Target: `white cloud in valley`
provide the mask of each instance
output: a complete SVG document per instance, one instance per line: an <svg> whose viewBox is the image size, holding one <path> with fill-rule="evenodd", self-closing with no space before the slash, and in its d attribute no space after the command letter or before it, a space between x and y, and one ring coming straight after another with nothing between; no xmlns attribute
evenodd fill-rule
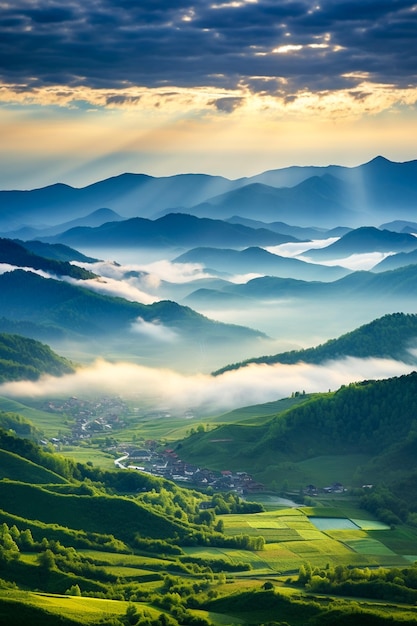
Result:
<svg viewBox="0 0 417 626"><path fill-rule="evenodd" d="M23 270L21 271L31 272L40 276L43 278L56 278L56 277L42 270L37 270L33 268L29 267L22 267L5 263L0 263L0 275L10 272L13 272L17 270Z"/></svg>
<svg viewBox="0 0 417 626"><path fill-rule="evenodd" d="M174 343L178 338L177 333L160 322L156 321L148 322L139 316L131 326L131 330L136 334L138 334L155 341L165 343Z"/></svg>
<svg viewBox="0 0 417 626"><path fill-rule="evenodd" d="M163 258L149 263L131 263L123 264L110 260L100 261L93 263L83 263L77 262L77 265L93 272L103 277L113 278L119 280L126 280L126 276L133 274L140 285L157 288L161 281L177 283L183 283L193 280L210 277L210 274L205 270L201 264L195 263L176 263Z"/></svg>
<svg viewBox="0 0 417 626"><path fill-rule="evenodd" d="M97 284L82 281L93 289L105 291L110 294L137 300L143 303L150 303L160 299L155 295L163 282L178 284L184 284L190 281L211 277L210 273L205 270L201 264L195 263L175 263L165 258L148 263L127 263L123 264L111 260L99 261L95 263L78 263L76 264L100 276L102 280Z"/></svg>
<svg viewBox="0 0 417 626"><path fill-rule="evenodd" d="M147 293L138 287L134 278L130 279L120 280L106 277L97 279L78 280L68 277L61 277L64 281L78 286L83 287L104 295L116 297L120 297L133 302L138 302L144 304L152 304L160 299Z"/></svg>
<svg viewBox="0 0 417 626"><path fill-rule="evenodd" d="M338 389L341 385L360 380L388 378L409 373L411 369L410 365L392 360L347 358L318 365L302 363L294 365L251 365L216 377L206 374L185 375L169 369L155 368L122 362L112 363L101 360L72 374L58 378L47 376L35 382L29 381L9 382L0 386L0 394L9 397L54 397L58 395L90 395L114 394L153 402L172 408L191 408L199 410L221 411L271 401L290 396L294 392L324 392Z"/></svg>

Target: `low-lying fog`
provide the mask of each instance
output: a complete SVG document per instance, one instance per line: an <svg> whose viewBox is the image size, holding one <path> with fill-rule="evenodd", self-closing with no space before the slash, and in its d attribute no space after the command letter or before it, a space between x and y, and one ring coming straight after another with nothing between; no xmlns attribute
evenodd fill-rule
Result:
<svg viewBox="0 0 417 626"><path fill-rule="evenodd" d="M152 368L124 362L112 363L100 360L71 374L58 378L47 376L36 382L22 381L0 385L0 395L17 398L23 401L28 398L67 396L95 396L114 394L137 401L140 405L162 406L166 409L181 411L192 410L195 415L211 415L239 407L272 401L289 396L294 392L324 392L337 389L343 384L373 378L385 378L409 373L412 368L406 364L391 360L347 358L326 363L320 366L302 363L295 365L253 365L215 377L200 373L186 375L168 369Z"/></svg>

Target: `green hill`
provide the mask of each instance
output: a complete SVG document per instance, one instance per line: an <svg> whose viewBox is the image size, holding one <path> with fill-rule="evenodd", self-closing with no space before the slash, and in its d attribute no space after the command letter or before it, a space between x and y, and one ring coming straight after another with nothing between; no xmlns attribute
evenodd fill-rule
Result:
<svg viewBox="0 0 417 626"><path fill-rule="evenodd" d="M104 535L111 535L129 543L133 542L136 534L144 537L156 539L166 539L176 537L184 539L187 534L187 527L147 508L139 503L124 497L103 495L89 495L61 494L49 490L47 486L43 487L15 481L9 481L1 480L0 485L0 498L3 507L7 512L29 520L38 520L45 523L54 524L88 532L94 532Z"/></svg>
<svg viewBox="0 0 417 626"><path fill-rule="evenodd" d="M5 450L0 450L0 479L6 478L10 480L36 484L63 483L68 483L65 479L57 474L33 462Z"/></svg>
<svg viewBox="0 0 417 626"><path fill-rule="evenodd" d="M231 424L236 422L248 424L259 424L263 421L269 420L270 418L283 412L294 406L306 401L312 397L310 394L295 394L290 398L285 398L258 405L254 405L238 408L210 419L211 424L219 423L226 424Z"/></svg>
<svg viewBox="0 0 417 626"><path fill-rule="evenodd" d="M13 335L4 333L0 333L0 383L8 381L27 379L32 380L37 380L41 375L46 374L57 376L73 372L75 368L71 362L55 353L46 345L35 340L17 335Z"/></svg>
<svg viewBox="0 0 417 626"><path fill-rule="evenodd" d="M350 356L361 358L390 358L411 363L416 360L408 350L412 345L417 345L417 315L413 314L395 313L386 315L343 335L336 339L332 339L316 347L300 350L286 352L271 356L264 356L243 361L239 363L228 365L216 371L213 375L218 375L227 371L238 369L252 363L265 364L272 364L276 363L293 364L300 362L313 363L319 363L329 360L334 360Z"/></svg>
<svg viewBox="0 0 417 626"><path fill-rule="evenodd" d="M266 336L262 333L240 326L213 321L189 308L170 301L162 301L147 305L117 297L105 296L82 287L56 280L43 278L30 272L18 270L0 275L0 289L2 293L0 304L0 316L14 322L26 323L32 331L41 330L52 335L53 333L90 340L93 336L115 335L120 343L124 330L127 335L139 318L147 322L167 326L180 334L198 341L211 343L218 342L248 340ZM126 341L142 347L146 340L144 334L133 342L131 333Z"/></svg>
<svg viewBox="0 0 417 626"><path fill-rule="evenodd" d="M197 543L214 537L214 531L207 526L200 527L199 502L207 499L204 495L182 489L169 481L134 471L118 470L105 471L78 463L54 453L43 450L40 446L28 439L23 439L0 429L0 520L20 519L33 528L41 524L45 528L67 528L74 537L81 533L114 538L122 544L135 545L140 537L143 542L157 541L161 552L167 543Z"/></svg>
<svg viewBox="0 0 417 626"><path fill-rule="evenodd" d="M196 433L181 443L181 456L189 462L206 459L209 466L252 472L257 479L271 485L272 481L282 484L286 481L293 490L324 477L323 463L326 458L328 482L338 481L341 471L349 480L349 486L360 486L365 483L383 483L395 489L397 484L406 481L409 487L407 492L408 506L417 511L417 486L409 478L417 472L417 433L415 420L417 412L417 372L404 376L384 380L353 383L331 393L319 394L267 421L261 419L258 426L253 419L250 424L227 424L205 433ZM358 457L362 462L358 468Z"/></svg>

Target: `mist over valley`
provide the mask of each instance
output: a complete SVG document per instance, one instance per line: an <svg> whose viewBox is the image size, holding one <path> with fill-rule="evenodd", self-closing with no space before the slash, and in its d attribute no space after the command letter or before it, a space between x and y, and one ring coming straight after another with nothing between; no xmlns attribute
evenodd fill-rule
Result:
<svg viewBox="0 0 417 626"><path fill-rule="evenodd" d="M417 244L410 218L415 194L414 162L396 163L380 158L355 168L290 168L234 181L207 176L184 175L161 179L137 175L118 176L78 190L61 185L25 192L0 192L4 203L0 218L3 225L0 267L3 297L0 309L0 329L9 332L24 331L72 359L88 363L99 357L114 362L125 359L142 365L205 374L233 362L292 349L313 347L391 312L415 313L416 270L412 263ZM283 222L284 200L250 194L267 180L273 190L298 193L300 184L310 183L310 217L306 218L297 195L292 199L292 222ZM319 180L336 177L340 187L351 192L360 173L363 194L350 202L355 219L330 196L312 201ZM232 201L228 210L216 192L221 185L226 195L239 191L242 201ZM387 192L382 203L376 182L382 175ZM208 207L203 217L189 207L201 207L202 198ZM324 227L319 206L326 207L328 219ZM15 235L26 231L37 236L26 240ZM5 225L13 214L13 234ZM40 263L41 255L59 260ZM392 206L389 223L387 212L390 201ZM366 196L367 210L361 204Z"/></svg>

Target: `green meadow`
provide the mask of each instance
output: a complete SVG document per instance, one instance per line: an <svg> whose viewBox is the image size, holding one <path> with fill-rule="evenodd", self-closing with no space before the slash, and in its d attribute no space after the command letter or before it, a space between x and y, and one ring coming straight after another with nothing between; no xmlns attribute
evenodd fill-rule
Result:
<svg viewBox="0 0 417 626"><path fill-rule="evenodd" d="M32 423L37 429L43 433L45 437L56 437L59 432L69 433L69 429L65 416L55 413L51 413L30 405L27 400L23 403L1 396L0 397L0 411L17 413Z"/></svg>
<svg viewBox="0 0 417 626"><path fill-rule="evenodd" d="M115 457L107 452L103 451L97 446L87 446L81 445L79 446L65 446L60 450L61 454L69 457L75 461L83 464L90 463L104 469L113 469Z"/></svg>

